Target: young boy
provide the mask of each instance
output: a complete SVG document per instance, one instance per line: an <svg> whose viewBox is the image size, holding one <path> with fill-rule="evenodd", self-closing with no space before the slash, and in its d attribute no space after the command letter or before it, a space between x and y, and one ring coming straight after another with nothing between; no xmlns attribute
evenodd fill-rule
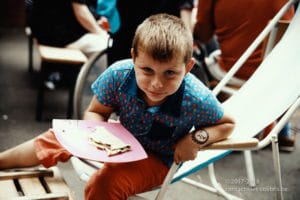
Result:
<svg viewBox="0 0 300 200"><path fill-rule="evenodd" d="M130 196L150 190L162 183L172 162L180 163L195 158L199 149L209 144L227 138L234 126L234 121L223 109L221 105L208 89L197 79L189 73L194 63L192 56L193 37L190 31L179 18L165 14L159 14L147 18L137 29L133 40L131 53L132 59L122 60L112 65L93 83L92 88L95 94L85 113L84 119L91 120L107 121L113 111L120 115L120 121L140 142L148 154L148 158L138 161L126 163L107 163L93 175L87 184L85 191L85 199L126 199ZM4 152L0 154L0 169L31 166L42 164L47 167L55 165L59 161L66 161L72 156L57 141L52 131L49 130L36 138ZM189 132L194 126L196 131Z"/></svg>

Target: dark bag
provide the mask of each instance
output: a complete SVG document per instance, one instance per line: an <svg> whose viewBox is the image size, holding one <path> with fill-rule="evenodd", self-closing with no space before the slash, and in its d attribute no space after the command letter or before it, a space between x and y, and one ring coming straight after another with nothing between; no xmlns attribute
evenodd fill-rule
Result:
<svg viewBox="0 0 300 200"><path fill-rule="evenodd" d="M205 56L206 54L203 46L199 43L195 42L193 53L193 56L195 60L195 64L191 71L192 75L193 74L208 87L210 87L210 82L212 79L212 78L207 68L207 66L205 63Z"/></svg>

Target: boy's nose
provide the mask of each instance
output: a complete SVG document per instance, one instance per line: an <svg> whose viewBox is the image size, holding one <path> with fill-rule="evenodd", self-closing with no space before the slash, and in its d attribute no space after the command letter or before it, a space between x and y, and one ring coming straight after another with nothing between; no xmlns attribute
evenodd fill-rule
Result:
<svg viewBox="0 0 300 200"><path fill-rule="evenodd" d="M163 82L159 77L155 77L152 81L152 87L156 89L159 89L163 87Z"/></svg>

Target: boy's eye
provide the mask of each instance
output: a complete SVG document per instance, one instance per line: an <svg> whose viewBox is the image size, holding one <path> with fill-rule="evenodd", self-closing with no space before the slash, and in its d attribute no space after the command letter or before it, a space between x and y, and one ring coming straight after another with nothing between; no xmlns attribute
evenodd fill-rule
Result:
<svg viewBox="0 0 300 200"><path fill-rule="evenodd" d="M148 67L143 67L145 68L142 68L144 72L148 73L152 73L154 71L152 69Z"/></svg>
<svg viewBox="0 0 300 200"><path fill-rule="evenodd" d="M164 73L168 76L172 76L176 74L174 71L169 70Z"/></svg>

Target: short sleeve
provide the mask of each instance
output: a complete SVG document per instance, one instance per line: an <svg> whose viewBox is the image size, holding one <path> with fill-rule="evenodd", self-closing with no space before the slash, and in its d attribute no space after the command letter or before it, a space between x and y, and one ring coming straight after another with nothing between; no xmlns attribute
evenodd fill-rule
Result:
<svg viewBox="0 0 300 200"><path fill-rule="evenodd" d="M200 112L201 118L201 122L200 126L203 126L205 123L205 126L210 125L212 125L216 123L222 118L224 114L224 110L222 105L212 93L209 93L206 97L201 104L201 114Z"/></svg>
<svg viewBox="0 0 300 200"><path fill-rule="evenodd" d="M98 101L102 104L106 106L114 106L115 104L115 95L116 89L115 85L114 76L115 71L110 68L108 68L95 80L91 86L91 88Z"/></svg>
<svg viewBox="0 0 300 200"><path fill-rule="evenodd" d="M198 79L194 75L189 73L185 78L185 90L183 100L183 114L185 118L192 118L188 119L193 123L193 126L198 127L210 126L218 122L222 118L224 114L224 110L222 105L217 98L208 87L207 87Z"/></svg>

